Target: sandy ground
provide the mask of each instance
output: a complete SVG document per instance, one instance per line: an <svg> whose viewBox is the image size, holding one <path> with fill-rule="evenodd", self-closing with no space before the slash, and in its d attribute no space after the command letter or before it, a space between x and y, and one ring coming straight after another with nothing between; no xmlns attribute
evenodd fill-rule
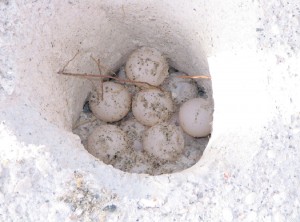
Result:
<svg viewBox="0 0 300 222"><path fill-rule="evenodd" d="M104 1L100 3L92 0L87 2L74 1L62 2L0 1L0 151L0 221L227 221L300 221L300 215L300 149L300 108L299 85L300 80L299 45L300 22L298 1L248 1L226 2L217 0L206 2L185 1L171 4L167 1L152 3L145 1L130 1L123 5L121 1ZM85 72L95 72L93 65L88 64L91 53L116 70L132 50L141 44L154 45L169 56L171 65L188 73L204 74L208 69L212 78L213 97L215 104L213 131L212 136L199 162L191 168L177 173L158 176L126 173L104 164L86 152L79 137L72 133L72 125L78 117L91 85L88 81L62 78L55 74L79 48L83 54L80 64L71 68ZM201 73L200 66L206 69Z"/></svg>

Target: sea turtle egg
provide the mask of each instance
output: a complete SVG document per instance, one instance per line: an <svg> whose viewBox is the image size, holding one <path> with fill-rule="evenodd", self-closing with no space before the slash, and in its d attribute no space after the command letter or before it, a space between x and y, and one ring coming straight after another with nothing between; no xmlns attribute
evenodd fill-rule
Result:
<svg viewBox="0 0 300 222"><path fill-rule="evenodd" d="M99 98L96 92L93 92L90 98L89 102L91 110L96 117L101 120L107 122L113 122L118 121L125 117L129 111L131 106L131 98L130 94L126 88L122 85L117 83L111 82L103 82L103 98Z"/></svg>
<svg viewBox="0 0 300 222"><path fill-rule="evenodd" d="M212 104L206 100L202 98L195 98L188 101L181 105L179 112L179 119L180 125L185 132L191 136L196 137L204 137L208 136L211 132L212 112Z"/></svg>
<svg viewBox="0 0 300 222"><path fill-rule="evenodd" d="M98 158L105 163L108 164L114 159L121 155L128 146L128 142L126 134L118 127L114 125L103 125L98 127L91 133L92 134L88 137L87 144L87 149L89 153Z"/></svg>
<svg viewBox="0 0 300 222"><path fill-rule="evenodd" d="M177 159L179 155L183 153L184 147L184 139L182 134L180 130L175 125L171 125L165 123L161 124L158 124L152 127L145 132L143 139L143 146L145 151L151 155L160 159L161 160L173 160Z"/></svg>
<svg viewBox="0 0 300 222"><path fill-rule="evenodd" d="M138 121L143 124L148 126L152 126L158 123L166 121L169 119L173 111L173 103L171 98L168 92L164 92L157 89L147 89L139 92L133 99L132 106L132 110L133 114Z"/></svg>
<svg viewBox="0 0 300 222"><path fill-rule="evenodd" d="M136 50L131 54L126 63L125 69L127 77L131 80L136 81L145 82L150 84L156 86L160 85L168 75L168 64L166 60L162 54L157 50L153 48L143 47Z"/></svg>

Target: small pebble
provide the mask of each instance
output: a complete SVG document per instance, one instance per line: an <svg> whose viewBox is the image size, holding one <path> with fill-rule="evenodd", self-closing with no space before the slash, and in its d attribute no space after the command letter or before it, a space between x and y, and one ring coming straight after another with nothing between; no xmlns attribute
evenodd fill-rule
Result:
<svg viewBox="0 0 300 222"><path fill-rule="evenodd" d="M114 212L117 208L117 206L113 204L111 205L107 205L104 209L103 207L103 211Z"/></svg>
<svg viewBox="0 0 300 222"><path fill-rule="evenodd" d="M157 201L156 201L152 199L141 199L138 203L139 207L142 208L153 208L157 207L157 203L158 205Z"/></svg>

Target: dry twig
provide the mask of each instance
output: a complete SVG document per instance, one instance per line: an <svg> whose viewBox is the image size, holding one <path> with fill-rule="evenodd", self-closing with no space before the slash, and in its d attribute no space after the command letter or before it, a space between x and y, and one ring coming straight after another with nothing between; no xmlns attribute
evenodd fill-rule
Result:
<svg viewBox="0 0 300 222"><path fill-rule="evenodd" d="M99 74L83 73L78 73L66 72L65 70L69 63L75 59L75 57L79 54L79 50L77 52L72 59L68 61L62 69L58 71L58 74L63 75L78 77L85 78L98 79L100 78L101 80L105 78L114 79L114 80L122 83L133 84L139 86L143 86L147 88L156 88L160 90L162 90L161 88L150 84L146 82L136 81L131 80L127 79L121 79L117 77L116 78L116 73L112 71L108 68L101 64L100 59L96 60L95 58L91 56L91 57L95 62L97 65L99 70ZM177 78L192 79L210 79L210 77L202 75L198 76L177 76ZM109 75L102 75L102 71L101 68L105 68L110 73L114 75L115 76ZM101 86L100 87L102 90L102 81L100 81ZM98 89L98 87L95 88Z"/></svg>
<svg viewBox="0 0 300 222"><path fill-rule="evenodd" d="M68 61L67 62L63 67L62 69L58 71L58 74L60 74L64 72L66 68L69 64L69 63L75 59L79 53L79 49L74 56L72 57L74 58L72 58Z"/></svg>
<svg viewBox="0 0 300 222"><path fill-rule="evenodd" d="M117 77L110 75L102 75L101 68L106 68L111 74L116 75L116 73L115 73L106 67L102 65L101 66L100 60L97 60L91 56L91 57L96 63L99 69L100 74L82 73L78 73L66 72L65 70L69 63L74 60L77 55L78 55L79 51L78 51L71 60L68 61L61 70L58 71L57 74L71 76L85 78L98 79L96 78L101 79L108 78L113 79L119 82L124 83L133 84L139 86L148 86L145 88L156 88L160 90L162 89L146 82L136 81L131 80L127 79L121 79Z"/></svg>
<svg viewBox="0 0 300 222"><path fill-rule="evenodd" d="M99 83L100 83L99 87L95 86L95 84L94 86L96 89L97 95L99 99L100 97L102 101L103 99L103 80L104 79L100 78ZM101 76L102 72L100 64L100 59L96 60L93 56L90 56L93 61L97 64L98 70ZM94 85L94 81L93 83Z"/></svg>
<svg viewBox="0 0 300 222"><path fill-rule="evenodd" d="M208 76L201 75L199 76L176 76L177 78L190 79L212 79Z"/></svg>

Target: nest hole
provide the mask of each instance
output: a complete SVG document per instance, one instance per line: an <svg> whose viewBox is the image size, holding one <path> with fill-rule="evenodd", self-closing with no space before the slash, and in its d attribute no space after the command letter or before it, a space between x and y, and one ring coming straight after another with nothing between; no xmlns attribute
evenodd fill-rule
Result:
<svg viewBox="0 0 300 222"><path fill-rule="evenodd" d="M184 141L184 150L172 160L164 159L159 158L159 155L154 155L144 150L143 145L144 135L151 127L143 125L144 129L138 129L137 124L141 125L136 119L132 112L131 108L129 112L123 119L110 123L101 120L94 115L90 107L90 102L91 94L95 88L91 88L90 93L85 99L84 104L77 120L73 126L73 132L79 136L85 149L88 151L88 138L94 131L97 127L108 125L112 125L122 130L128 139L126 148L120 152L118 151L114 152L114 147L104 148L100 145L99 150L99 155L95 155L95 158L122 171L132 173L155 175L167 174L179 172L192 166L199 161L209 140L210 135L203 137L193 137L189 135L182 129L178 117L178 113L181 105L174 102L174 109L171 116L163 123L166 125L172 125L179 129ZM196 97L202 98L206 100L212 100L211 90L208 86L210 85L210 79L202 80L198 81L190 78L185 80L195 85L197 89L197 93ZM169 75L164 81L161 88L164 92L169 90L165 87L172 76L183 72L174 67L170 66L168 71ZM133 97L142 89L134 84L120 83L128 89L132 97ZM121 79L126 79L124 64L118 68L114 76ZM114 79L105 79L106 82L119 82ZM163 146L157 149L164 150ZM108 138L113 140L115 138ZM170 97L174 100L173 96Z"/></svg>

